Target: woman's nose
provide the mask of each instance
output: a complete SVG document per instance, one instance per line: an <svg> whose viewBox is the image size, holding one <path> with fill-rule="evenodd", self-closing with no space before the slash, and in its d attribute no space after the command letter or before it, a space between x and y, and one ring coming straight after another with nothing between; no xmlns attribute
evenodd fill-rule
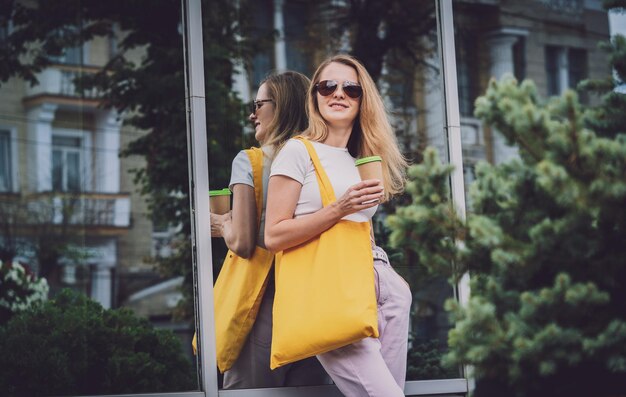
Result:
<svg viewBox="0 0 626 397"><path fill-rule="evenodd" d="M248 117L250 121L254 121L256 119L256 115L255 112L253 112L248 116L250 117Z"/></svg>

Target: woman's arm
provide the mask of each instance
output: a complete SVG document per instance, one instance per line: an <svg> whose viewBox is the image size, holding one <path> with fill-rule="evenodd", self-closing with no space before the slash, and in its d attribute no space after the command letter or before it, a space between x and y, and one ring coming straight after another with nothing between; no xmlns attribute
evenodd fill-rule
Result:
<svg viewBox="0 0 626 397"><path fill-rule="evenodd" d="M283 175L275 175L270 178L268 189L268 200L266 210L265 245L270 251L277 252L297 245L307 241L333 226L344 216L375 206L383 196L383 188L380 180L368 180L360 182L350 187L346 193L336 201L312 214L297 218L293 217L302 186L298 181ZM361 203L371 200L374 201L366 205Z"/></svg>
<svg viewBox="0 0 626 397"><path fill-rule="evenodd" d="M256 203L255 199L254 188L245 184L235 184L232 189L233 191L233 206L230 217L220 217L219 215L211 214L211 221L215 226L215 233L212 233L213 238L220 234L225 240L225 242L229 249L242 258L247 258L251 257L255 249L258 232ZM212 232L214 228L212 225Z"/></svg>

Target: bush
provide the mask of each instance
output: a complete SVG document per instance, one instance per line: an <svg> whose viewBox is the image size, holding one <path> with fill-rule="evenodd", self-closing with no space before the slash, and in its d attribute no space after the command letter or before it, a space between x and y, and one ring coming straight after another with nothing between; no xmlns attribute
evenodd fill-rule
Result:
<svg viewBox="0 0 626 397"><path fill-rule="evenodd" d="M48 295L49 287L45 278L38 278L25 266L17 262L5 264L0 260L0 325L5 323L15 314L26 310L46 301Z"/></svg>
<svg viewBox="0 0 626 397"><path fill-rule="evenodd" d="M5 396L106 394L178 391L196 389L191 362L183 356L180 342L172 332L154 329L148 321L137 317L127 309L107 310L85 296L69 290L64 290L52 300L37 308L16 315L0 329L0 388Z"/></svg>

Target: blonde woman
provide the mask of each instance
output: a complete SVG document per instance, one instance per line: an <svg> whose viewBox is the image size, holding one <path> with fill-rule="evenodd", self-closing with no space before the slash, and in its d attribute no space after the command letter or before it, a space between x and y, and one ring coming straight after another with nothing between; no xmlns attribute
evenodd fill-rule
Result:
<svg viewBox="0 0 626 397"><path fill-rule="evenodd" d="M328 377L316 359L303 360L273 371L269 369L272 322L272 309L275 289L274 284L273 271L271 271L267 285L255 323L241 352L231 369L224 373L224 389L314 385L328 383ZM280 74L272 74L261 83L256 98L253 102L249 119L254 126L256 139L260 144L264 154L263 169L263 182L264 204L267 200L267 186L271 163L278 148L295 133L303 131L308 125L305 109L305 97L310 82L307 77L297 72L288 71ZM249 258L257 245L265 249L264 232L265 212L261 214L260 228L257 230L257 213L251 162L245 152L241 151L233 161L230 185L233 195L233 207L231 212L225 215L211 214L211 228L213 237L223 237L228 247L240 257Z"/></svg>
<svg viewBox="0 0 626 397"><path fill-rule="evenodd" d="M291 139L284 146L273 162L269 184L265 241L268 250L276 252L297 246L319 235L343 219L364 222L370 221L380 203L403 190L406 162L399 150L382 101L375 84L361 63L349 55L337 55L326 60L317 69L307 95L307 111L309 115L309 126L302 135L309 139L338 199L330 205L323 208L313 163L305 146L300 140ZM390 266L385 252L375 245L372 237L376 295L378 303L378 338L366 338L357 342L316 356L341 391L347 396L402 396L405 380L409 315L411 294L407 284ZM379 154L383 159L383 180L361 180L354 164L355 158Z"/></svg>

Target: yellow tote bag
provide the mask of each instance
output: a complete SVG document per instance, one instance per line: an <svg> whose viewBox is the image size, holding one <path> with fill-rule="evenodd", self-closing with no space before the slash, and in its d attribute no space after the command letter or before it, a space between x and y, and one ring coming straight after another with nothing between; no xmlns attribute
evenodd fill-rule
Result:
<svg viewBox="0 0 626 397"><path fill-rule="evenodd" d="M241 351L256 318L267 283L269 273L271 269L274 255L267 250L257 246L252 256L248 259L239 257L229 249L214 287L216 347L217 364L219 369L222 373L231 368ZM262 182L263 168L263 151L257 147L246 150L252 165L255 196L257 207L257 224L259 226L263 203L263 186Z"/></svg>
<svg viewBox="0 0 626 397"><path fill-rule="evenodd" d="M273 325L270 368L274 369L289 363L342 347L367 337L378 337L377 318L377 307L369 222L355 222L342 220L319 236L300 245L283 251L276 256L276 290L273 311ZM323 205L326 206L335 201L334 191L311 143L300 137L305 144L315 167Z"/></svg>

